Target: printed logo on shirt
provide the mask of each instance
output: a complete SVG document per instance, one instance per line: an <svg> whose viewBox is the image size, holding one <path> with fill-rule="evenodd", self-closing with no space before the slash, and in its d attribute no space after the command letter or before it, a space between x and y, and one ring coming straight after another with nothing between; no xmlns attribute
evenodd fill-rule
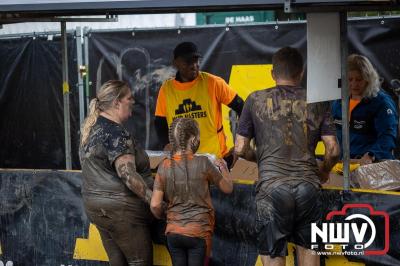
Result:
<svg viewBox="0 0 400 266"><path fill-rule="evenodd" d="M388 110L387 108L387 113L388 115L392 115L393 113L393 111L389 108Z"/></svg>
<svg viewBox="0 0 400 266"><path fill-rule="evenodd" d="M342 125L342 120L335 119L333 122L334 122L334 124L338 125Z"/></svg>
<svg viewBox="0 0 400 266"><path fill-rule="evenodd" d="M192 118L200 118L207 117L207 115L206 111L201 111L203 110L201 105L198 105L194 100L193 102L190 98L188 99L184 99L182 103L183 104L179 104L178 109L175 110L175 114L174 119L179 117Z"/></svg>
<svg viewBox="0 0 400 266"><path fill-rule="evenodd" d="M357 129L362 129L366 123L366 121L362 121L354 120L354 128Z"/></svg>

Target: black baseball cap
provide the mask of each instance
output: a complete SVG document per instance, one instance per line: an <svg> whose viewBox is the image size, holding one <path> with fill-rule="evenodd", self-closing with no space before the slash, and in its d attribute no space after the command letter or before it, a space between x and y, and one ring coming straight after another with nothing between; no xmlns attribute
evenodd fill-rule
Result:
<svg viewBox="0 0 400 266"><path fill-rule="evenodd" d="M174 53L174 59L176 59L178 57L182 57L186 59L197 58L202 57L202 56L198 51L198 49L196 45L192 42L182 42L176 46L173 53Z"/></svg>

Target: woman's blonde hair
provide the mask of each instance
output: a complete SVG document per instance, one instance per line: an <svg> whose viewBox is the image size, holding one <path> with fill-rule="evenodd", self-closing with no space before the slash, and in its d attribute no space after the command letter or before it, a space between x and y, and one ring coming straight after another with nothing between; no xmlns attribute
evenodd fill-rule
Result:
<svg viewBox="0 0 400 266"><path fill-rule="evenodd" d="M359 71L362 77L367 83L366 88L363 93L363 97L375 97L378 93L380 88L380 84L379 77L377 72L369 60L364 56L356 54L353 54L348 57L348 71Z"/></svg>
<svg viewBox="0 0 400 266"><path fill-rule="evenodd" d="M100 112L105 111L111 108L115 100L120 99L127 95L130 89L127 83L123 81L119 80L110 80L104 83L98 92L96 97L90 101L89 108L89 113L82 125L81 132L81 146L86 144L90 131L92 127L96 122Z"/></svg>

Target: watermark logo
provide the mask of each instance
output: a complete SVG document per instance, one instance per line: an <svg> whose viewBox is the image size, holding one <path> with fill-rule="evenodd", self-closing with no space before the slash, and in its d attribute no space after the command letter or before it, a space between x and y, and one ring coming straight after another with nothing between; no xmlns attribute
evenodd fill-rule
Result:
<svg viewBox="0 0 400 266"><path fill-rule="evenodd" d="M316 250L317 254L322 255L383 255L387 253L389 249L389 215L383 211L377 211L369 204L345 204L341 211L330 211L326 217L326 221L319 225L316 223L311 223L311 249ZM371 246L375 241L378 233L384 235L384 243L381 249L372 248L380 245ZM382 222L384 232L377 232L377 221ZM343 216L342 222L332 222L334 216ZM341 246L341 251L334 251L337 246ZM368 214L365 214L365 209L368 210ZM382 230L382 226L379 226L380 230ZM351 215L349 213L351 209Z"/></svg>

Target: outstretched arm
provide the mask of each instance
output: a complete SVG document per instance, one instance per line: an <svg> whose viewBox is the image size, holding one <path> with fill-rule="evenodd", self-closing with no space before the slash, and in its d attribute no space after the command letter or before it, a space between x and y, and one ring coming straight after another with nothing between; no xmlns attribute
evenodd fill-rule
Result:
<svg viewBox="0 0 400 266"><path fill-rule="evenodd" d="M331 135L327 135L321 137L325 147L325 153L323 162L319 165L320 177L322 183L324 183L328 180L329 176L329 174L332 168L338 161L340 157L340 150L339 145L338 145L336 136Z"/></svg>
<svg viewBox="0 0 400 266"><path fill-rule="evenodd" d="M233 189L233 184L231 178L230 173L224 160L222 159L217 159L214 163L215 165L219 170L222 176L222 177L217 184L220 190L226 194L228 194L232 193Z"/></svg>
<svg viewBox="0 0 400 266"><path fill-rule="evenodd" d="M240 119L235 141L235 154L238 156L250 161L256 162L257 159L255 151L251 148L250 144L250 140L255 137L255 131L252 117L253 95L252 93L246 100Z"/></svg>
<svg viewBox="0 0 400 266"><path fill-rule="evenodd" d="M161 177L158 172L155 178L153 190L150 207L151 211L156 218L160 219L164 216L166 207L165 203L163 202L164 192L164 185L161 179ZM159 170L160 172L160 167Z"/></svg>
<svg viewBox="0 0 400 266"><path fill-rule="evenodd" d="M135 163L135 159L134 155L130 154L125 154L118 157L115 162L115 166L118 175L129 189L132 191L144 201L149 204L151 199L152 192L147 186L142 177L137 173Z"/></svg>
<svg viewBox="0 0 400 266"><path fill-rule="evenodd" d="M243 158L249 161L256 162L256 156L255 152L250 146L250 139L241 135L237 134L236 136L235 147L235 152L238 156Z"/></svg>

